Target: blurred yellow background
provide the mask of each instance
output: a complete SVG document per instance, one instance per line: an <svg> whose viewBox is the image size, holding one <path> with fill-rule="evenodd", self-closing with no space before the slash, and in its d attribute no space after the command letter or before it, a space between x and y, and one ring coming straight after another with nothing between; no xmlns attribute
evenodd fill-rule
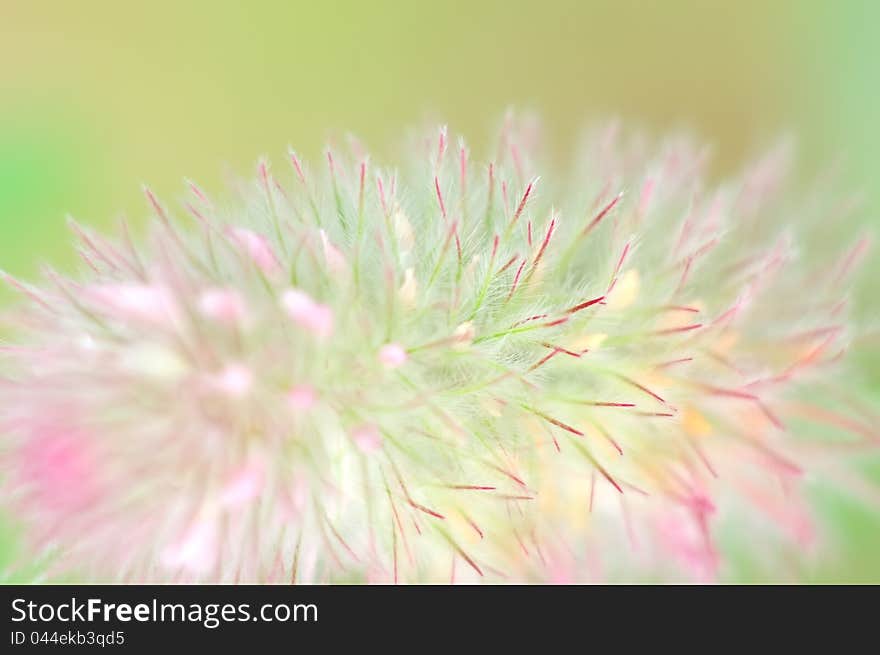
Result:
<svg viewBox="0 0 880 655"><path fill-rule="evenodd" d="M554 151L562 154L586 122L616 116L654 131L687 126L714 145L719 170L728 170L782 132L795 136L804 166L817 168L840 156L853 188L865 191L869 211L880 206L880 2L756 1L433 1L373 0L369 2L152 2L0 0L0 268L29 278L43 261L66 268L74 261L64 221L68 213L89 224L109 227L121 213L137 222L147 215L139 185L147 183L170 202L180 195L184 176L217 190L225 169L247 174L262 153L279 159L288 143L312 157L330 136L351 131L382 152L400 139L401 129L430 118L449 123L456 132L464 132L479 151L507 106L533 109L541 116ZM880 580L880 523L862 510L826 499L847 532L850 564L834 563L823 577ZM869 285L860 311L872 310ZM867 373L876 385L878 365Z"/></svg>
<svg viewBox="0 0 880 655"><path fill-rule="evenodd" d="M312 155L330 135L350 130L374 146L393 143L403 126L434 118L448 122L479 147L508 105L536 110L544 118L549 138L558 151L590 119L618 116L655 130L685 125L715 144L718 165L732 165L784 130L800 142L802 156L814 161L842 154L852 163L877 165L880 129L874 119L878 107L879 3L678 1L408 2L381 0L370 2L61 2L2 0L0 14L0 263L14 273L31 273L38 259L71 260L63 229L65 213L106 226L121 211L136 220L144 214L139 188L145 182L172 200L186 175L216 188L225 167L246 173L260 154L279 157L288 143Z"/></svg>

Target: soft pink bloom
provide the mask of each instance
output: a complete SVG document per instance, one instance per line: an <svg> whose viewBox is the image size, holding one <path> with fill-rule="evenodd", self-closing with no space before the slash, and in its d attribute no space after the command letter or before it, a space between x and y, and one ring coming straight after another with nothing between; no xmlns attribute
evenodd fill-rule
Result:
<svg viewBox="0 0 880 655"><path fill-rule="evenodd" d="M877 442L869 408L849 394L842 350L860 342L848 327L845 278L865 249L864 240L840 261L825 260L812 273L800 270L796 242L783 237L786 206L810 216L834 205L811 195L759 206L778 181L773 161L705 195L702 152L676 140L652 154L639 137L630 145L603 140L585 151L586 187L567 175L536 195L538 157L527 151L533 135L506 124L492 162L471 161L464 146L452 160L445 128L423 165L374 167L362 151L330 164L330 176L308 174L294 155L294 186L285 189L261 161L258 184L222 213L197 188L190 209L200 225L181 225L147 192L158 220L143 250L127 236L115 243L75 227L90 276L79 282L49 271L44 283L25 284L0 273L26 303L9 315L12 340L0 345L0 498L23 527L27 557L56 559L59 571L120 582L579 582L661 575L677 580L713 580L725 565L725 550L715 545L716 512L734 527L741 513L749 547L761 556L783 536L802 554L825 541L812 525L807 482L814 480L868 497L846 460ZM808 421L827 431L828 440L792 438ZM567 221L556 220L559 205L571 210Z"/></svg>
<svg viewBox="0 0 880 655"><path fill-rule="evenodd" d="M397 343L391 343L383 346L379 352L379 360L386 368L391 369L397 368L403 365L406 361L408 357L406 350Z"/></svg>
<svg viewBox="0 0 880 655"><path fill-rule="evenodd" d="M265 467L260 463L256 462L244 466L231 476L222 490L220 498L221 505L227 508L234 508L243 505L257 497L262 490L265 483Z"/></svg>
<svg viewBox="0 0 880 655"><path fill-rule="evenodd" d="M294 480L289 491L289 497L290 509L294 517L301 516L307 506L309 495L309 486L306 480L302 476L298 476Z"/></svg>
<svg viewBox="0 0 880 655"><path fill-rule="evenodd" d="M235 227L228 229L228 234L233 241L253 262L260 270L267 274L273 274L280 270L281 266L269 242L265 237L245 228Z"/></svg>
<svg viewBox="0 0 880 655"><path fill-rule="evenodd" d="M33 428L20 454L21 460L20 479L23 484L31 489L34 498L43 506L52 511L62 513L80 510L89 505L99 492L97 467L86 433L76 428L72 428L60 421L37 425Z"/></svg>
<svg viewBox="0 0 880 655"><path fill-rule="evenodd" d="M695 579L705 582L711 581L716 576L717 559L707 535L697 521L671 513L657 524L657 535L660 543Z"/></svg>
<svg viewBox="0 0 880 655"><path fill-rule="evenodd" d="M316 391L309 385L296 385L287 394L288 401L291 407L298 411L307 411L313 407L317 399Z"/></svg>
<svg viewBox="0 0 880 655"><path fill-rule="evenodd" d="M218 544L217 525L213 520L199 520L189 527L178 541L166 548L162 555L162 562L166 567L174 569L182 569L192 574L205 574L213 568L217 559Z"/></svg>
<svg viewBox="0 0 880 655"><path fill-rule="evenodd" d="M245 318L246 310L244 299L237 290L225 288L209 288L202 292L198 300L199 311L204 316L222 323L231 324L238 324Z"/></svg>
<svg viewBox="0 0 880 655"><path fill-rule="evenodd" d="M668 510L662 513L657 523L657 534L661 545L687 570L698 580L706 582L713 580L717 573L718 557L711 538L709 522L716 509L707 493L698 489L692 489L686 498L683 507Z"/></svg>
<svg viewBox="0 0 880 655"><path fill-rule="evenodd" d="M239 364L231 364L224 368L213 380L214 386L220 391L231 396L238 397L243 396L249 392L253 385L253 374L249 368Z"/></svg>
<svg viewBox="0 0 880 655"><path fill-rule="evenodd" d="M330 307L316 302L306 293L296 289L289 289L282 294L281 305L290 318L296 323L320 338L326 338L333 332L333 313Z"/></svg>
<svg viewBox="0 0 880 655"><path fill-rule="evenodd" d="M549 584L562 585L576 584L578 581L576 575L576 564L570 554L561 552L559 553L553 553L548 557L547 564L547 581Z"/></svg>
<svg viewBox="0 0 880 655"><path fill-rule="evenodd" d="M351 437L360 451L366 454L372 453L382 448L383 440L381 434L376 426L372 425L362 425L351 431Z"/></svg>
<svg viewBox="0 0 880 655"><path fill-rule="evenodd" d="M340 273L344 271L346 267L346 258L342 253L328 238L325 231L321 229L320 234L322 241L324 256L329 270L334 273Z"/></svg>
<svg viewBox="0 0 880 655"><path fill-rule="evenodd" d="M162 324L170 324L176 321L180 313L172 292L167 287L156 284L131 284L103 284L90 286L85 292L88 298L106 312L120 319Z"/></svg>

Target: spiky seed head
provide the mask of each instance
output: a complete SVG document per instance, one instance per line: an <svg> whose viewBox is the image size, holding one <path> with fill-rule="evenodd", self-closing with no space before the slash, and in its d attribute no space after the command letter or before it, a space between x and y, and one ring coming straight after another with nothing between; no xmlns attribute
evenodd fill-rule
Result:
<svg viewBox="0 0 880 655"><path fill-rule="evenodd" d="M6 500L26 526L29 541L52 555L56 566L100 581L583 581L651 576L708 579L724 573L724 551L714 536L725 520L768 540L784 536L805 547L816 535L802 491L805 476L840 472L846 448L798 439L801 418L832 424L840 441L877 444L876 430L857 418L842 417L826 390L838 377L849 333L841 301L858 247L838 261L801 262L784 219L822 214L824 204L781 192L781 159L775 154L715 189L706 183L704 151L678 139L650 150L605 132L591 141L571 170L538 169L529 140L508 123L491 160L474 162L464 144L453 153L444 127L415 164L388 169L328 152L326 169L311 169L291 154L292 170L273 173L262 160L256 180L239 195L216 203L192 183L187 207L194 220L176 217L148 191L157 219L142 246L106 239L74 225L88 271L75 279L50 272L39 287L8 279L26 297L13 318L14 343L3 347L0 408Z"/></svg>

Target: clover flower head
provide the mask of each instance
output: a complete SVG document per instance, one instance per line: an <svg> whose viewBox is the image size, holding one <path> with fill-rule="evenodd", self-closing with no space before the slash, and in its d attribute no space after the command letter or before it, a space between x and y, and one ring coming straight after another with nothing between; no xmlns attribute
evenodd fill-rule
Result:
<svg viewBox="0 0 880 655"><path fill-rule="evenodd" d="M508 122L492 155L478 161L444 129L425 135L413 164L377 168L358 146L328 153L326 166L308 168L293 151L278 173L261 160L255 180L221 202L190 183L183 218L146 191L155 218L148 239L106 238L72 223L86 268L77 278L49 271L38 286L5 277L24 296L10 319L15 337L0 350L0 428L6 503L25 526L26 537L58 566L98 580L258 582L585 581L647 577L711 580L724 573L725 555L716 533L725 524L807 548L818 536L803 489L807 475L852 479L843 463L853 444L877 444L876 431L834 390L850 335L843 292L867 242L825 262L798 259L799 230L788 230L783 218L820 216L828 204L788 192L778 151L718 187L710 185L704 149L683 138L649 146L606 129L588 141L569 169L542 165L532 132ZM806 420L830 425L836 437L828 442L803 440L796 429Z"/></svg>

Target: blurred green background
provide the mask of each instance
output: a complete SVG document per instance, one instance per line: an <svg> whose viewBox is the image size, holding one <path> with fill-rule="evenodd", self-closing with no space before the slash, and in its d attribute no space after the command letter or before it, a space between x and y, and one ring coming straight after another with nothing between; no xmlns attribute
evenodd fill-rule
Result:
<svg viewBox="0 0 880 655"><path fill-rule="evenodd" d="M169 201L180 195L184 175L217 190L225 170L247 173L261 153L279 158L288 143L312 157L329 137L351 131L381 151L399 141L401 128L435 118L466 134L478 151L508 106L535 110L542 117L553 150L564 155L572 137L589 121L617 116L654 131L686 126L715 145L717 169L730 170L781 132L795 136L803 165L814 170L839 158L852 187L866 194L861 227L876 229L880 193L880 1L840 1L519 1L221 2L152 2L0 0L0 268L30 278L44 261L67 269L74 264L64 216L109 229L122 213L136 222L146 215L139 184L147 183ZM836 558L803 572L804 580L880 580L880 518L827 490L818 499L840 538ZM860 297L859 313L870 320L879 269L872 259ZM736 578L754 580L775 578L744 559ZM865 391L876 390L880 365L863 366ZM0 560L8 561L15 538L5 533ZM0 290L0 305L12 297Z"/></svg>

